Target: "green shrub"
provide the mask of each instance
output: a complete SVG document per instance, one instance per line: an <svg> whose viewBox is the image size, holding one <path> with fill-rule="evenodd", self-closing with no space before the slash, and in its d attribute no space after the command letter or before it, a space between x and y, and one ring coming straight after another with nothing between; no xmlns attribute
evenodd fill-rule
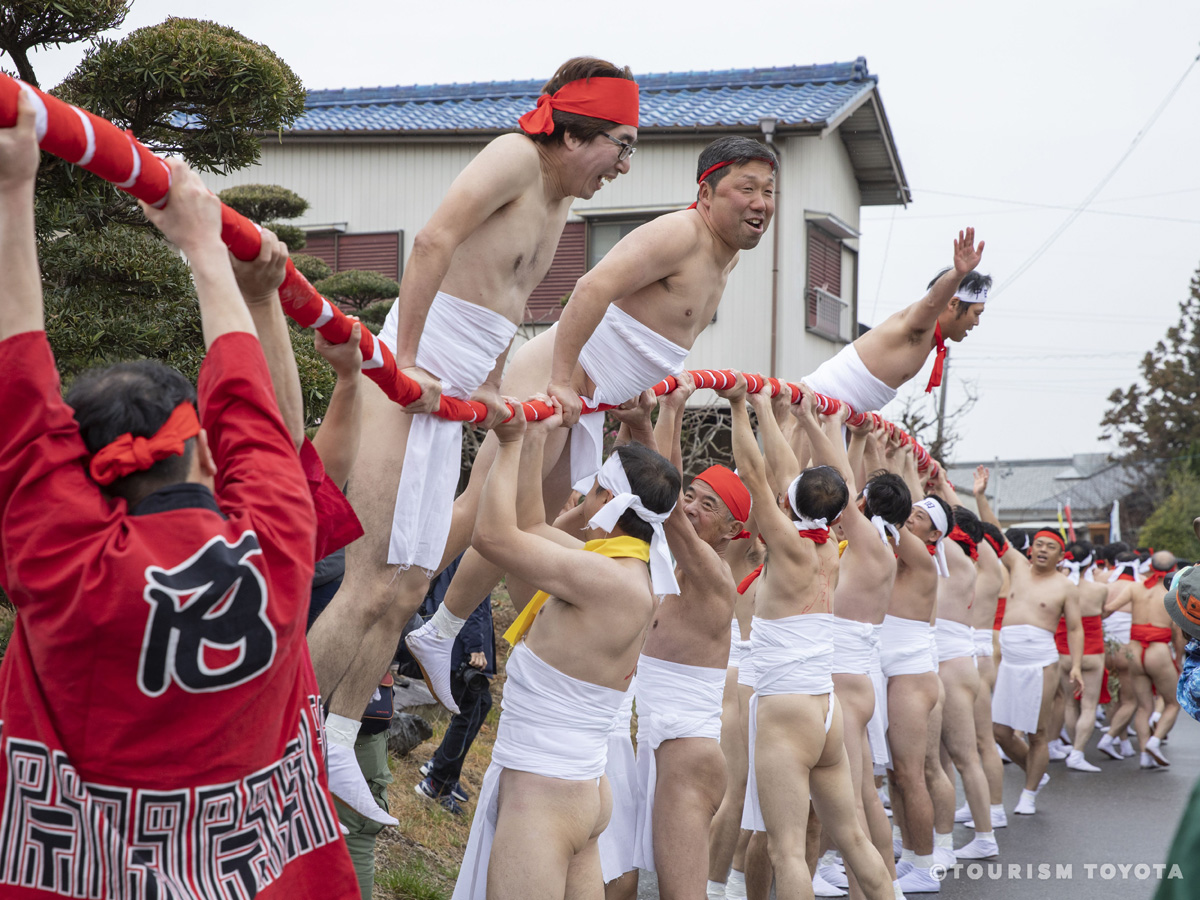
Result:
<svg viewBox="0 0 1200 900"><path fill-rule="evenodd" d="M375 301L397 297L399 292L398 283L377 272L358 270L347 270L323 279L313 286L330 301L349 306L356 310L362 310Z"/></svg>
<svg viewBox="0 0 1200 900"><path fill-rule="evenodd" d="M289 252L302 250L306 245L306 234L302 228L291 224L280 222L271 222L262 226L273 232L287 247Z"/></svg>
<svg viewBox="0 0 1200 900"><path fill-rule="evenodd" d="M372 333L377 335L381 329L395 301L395 299L373 303L358 312L358 318Z"/></svg>
<svg viewBox="0 0 1200 900"><path fill-rule="evenodd" d="M289 189L277 185L246 184L225 188L218 195L223 203L255 222L260 224L280 219L291 219L303 215L309 207L308 201Z"/></svg>
<svg viewBox="0 0 1200 900"><path fill-rule="evenodd" d="M323 260L318 257L301 253L291 253L291 260L295 268L311 283L315 283L332 275L332 268Z"/></svg>

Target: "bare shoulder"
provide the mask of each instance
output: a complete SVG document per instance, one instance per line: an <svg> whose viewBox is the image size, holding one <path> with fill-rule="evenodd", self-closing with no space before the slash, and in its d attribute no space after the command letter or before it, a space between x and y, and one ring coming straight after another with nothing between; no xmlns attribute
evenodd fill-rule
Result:
<svg viewBox="0 0 1200 900"><path fill-rule="evenodd" d="M541 158L535 143L525 135L512 133L499 136L487 144L464 169L462 174L470 178L485 173L504 183L528 185L540 181L542 168Z"/></svg>

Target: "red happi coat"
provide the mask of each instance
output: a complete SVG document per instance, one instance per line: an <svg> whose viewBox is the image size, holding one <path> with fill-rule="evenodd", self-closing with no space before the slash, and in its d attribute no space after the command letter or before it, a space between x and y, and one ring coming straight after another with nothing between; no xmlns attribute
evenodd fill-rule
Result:
<svg viewBox="0 0 1200 900"><path fill-rule="evenodd" d="M0 343L0 582L18 609L17 623L0 671L0 896L10 899L55 896L102 898L358 898L359 892L326 786L317 693L304 633L313 567L315 510L298 457L278 412L260 345L247 333L230 333L216 340L200 370L199 411L218 468L216 493L187 482L153 493L130 511L124 501L107 498L85 473L89 455L64 400L45 332L21 333Z"/></svg>

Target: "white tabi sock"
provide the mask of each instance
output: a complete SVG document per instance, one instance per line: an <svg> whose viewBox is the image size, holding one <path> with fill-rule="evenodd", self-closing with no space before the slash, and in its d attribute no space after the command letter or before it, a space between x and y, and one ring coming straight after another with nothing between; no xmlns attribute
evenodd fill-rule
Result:
<svg viewBox="0 0 1200 900"><path fill-rule="evenodd" d="M454 615L443 602L438 608L428 623L445 639L454 640L467 620Z"/></svg>
<svg viewBox="0 0 1200 900"><path fill-rule="evenodd" d="M901 831L898 825L893 825L892 830L892 835L894 840L901 840L902 838Z"/></svg>
<svg viewBox="0 0 1200 900"><path fill-rule="evenodd" d="M725 886L725 896L731 900L746 900L747 895L744 872L732 869L731 868Z"/></svg>
<svg viewBox="0 0 1200 900"><path fill-rule="evenodd" d="M993 814L1004 813L1004 806L1002 802L998 804L990 804L990 812Z"/></svg>
<svg viewBox="0 0 1200 900"><path fill-rule="evenodd" d="M915 852L908 848L903 848L899 862L909 861L915 865Z"/></svg>
<svg viewBox="0 0 1200 900"><path fill-rule="evenodd" d="M332 744L348 748L353 751L361 723L357 720L331 713L325 718L325 728L327 740Z"/></svg>
<svg viewBox="0 0 1200 900"><path fill-rule="evenodd" d="M934 857L931 853L930 855L916 856L914 858L914 864L915 868L928 870L934 864Z"/></svg>
<svg viewBox="0 0 1200 900"><path fill-rule="evenodd" d="M934 837L934 844L935 848L946 848L953 849L953 833L940 834L935 832Z"/></svg>
<svg viewBox="0 0 1200 900"><path fill-rule="evenodd" d="M719 882L708 880L707 885L706 892L708 900L723 900L726 896L726 884L723 882Z"/></svg>
<svg viewBox="0 0 1200 900"><path fill-rule="evenodd" d="M977 829L975 833L975 838L987 841L995 841L994 831L984 832Z"/></svg>

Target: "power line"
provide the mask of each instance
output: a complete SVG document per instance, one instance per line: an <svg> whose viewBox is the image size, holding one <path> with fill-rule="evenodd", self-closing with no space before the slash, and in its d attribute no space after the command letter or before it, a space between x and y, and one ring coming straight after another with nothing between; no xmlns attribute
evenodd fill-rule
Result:
<svg viewBox="0 0 1200 900"><path fill-rule="evenodd" d="M1080 204L1024 263L1018 266L1008 279L994 290L993 294L999 294L1017 280L1045 254L1062 233L1077 219L1117 172L1145 137L1179 90L1200 58L1198 54L1191 62L1183 74L1152 114L1149 119L1117 162Z"/></svg>
<svg viewBox="0 0 1200 900"><path fill-rule="evenodd" d="M883 279L887 261L891 238L896 216L896 207L893 205L879 273L871 319L870 322L877 322L876 316L880 297Z"/></svg>

